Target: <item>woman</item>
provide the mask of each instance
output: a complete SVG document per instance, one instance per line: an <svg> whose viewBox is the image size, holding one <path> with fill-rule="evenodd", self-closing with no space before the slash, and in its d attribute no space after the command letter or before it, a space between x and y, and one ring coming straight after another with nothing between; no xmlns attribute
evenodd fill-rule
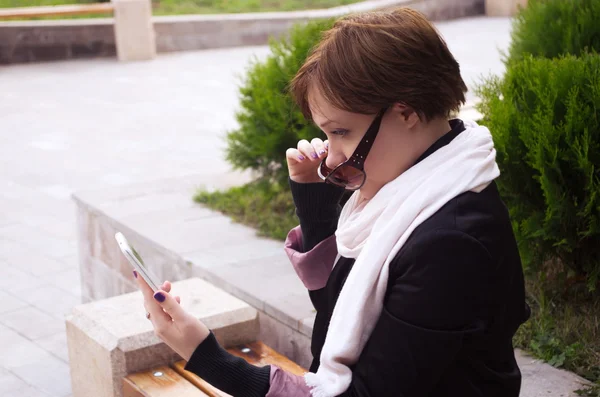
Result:
<svg viewBox="0 0 600 397"><path fill-rule="evenodd" d="M158 335L188 362L186 368L233 396L378 396L403 396L518 397L522 378L513 353L512 336L530 314L525 302L522 268L507 209L501 201L494 181L499 175L490 131L478 124L449 118L464 103L466 89L457 63L433 26L418 12L405 8L390 12L369 13L342 18L327 32L292 82L291 90L304 114L324 131L329 140L300 141L297 147L287 150L290 184L301 225L289 234L285 247L317 310L312 341L313 364L305 377L294 376L274 367L255 368L228 354L204 325L183 311L169 291L168 281L156 295L138 278L145 297L145 305ZM343 208L339 205L345 190L355 191Z"/></svg>

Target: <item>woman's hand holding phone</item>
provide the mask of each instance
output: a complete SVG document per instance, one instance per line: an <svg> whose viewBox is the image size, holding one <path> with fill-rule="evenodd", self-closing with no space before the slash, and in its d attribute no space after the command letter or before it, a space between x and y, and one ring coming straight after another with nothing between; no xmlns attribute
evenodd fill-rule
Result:
<svg viewBox="0 0 600 397"><path fill-rule="evenodd" d="M196 348L210 335L210 330L197 318L186 312L180 304L180 299L171 295L171 283L167 281L161 286L160 290L155 293L139 274L135 274L138 285L144 297L144 305L154 328L156 335L184 359L188 362Z"/></svg>

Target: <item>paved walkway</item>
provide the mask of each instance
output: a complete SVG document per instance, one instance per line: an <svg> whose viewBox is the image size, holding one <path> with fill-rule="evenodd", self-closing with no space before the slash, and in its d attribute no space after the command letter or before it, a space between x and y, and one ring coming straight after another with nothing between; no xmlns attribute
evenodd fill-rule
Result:
<svg viewBox="0 0 600 397"><path fill-rule="evenodd" d="M200 174L232 176L222 154L224 131L235 127L233 112L237 105L237 84L251 56L263 57L269 52L265 46L164 55L153 62L124 64L109 60L66 62L0 67L0 221L0 396L39 397L65 397L71 394L63 315L80 301L74 209L69 197L76 190L120 186L131 183ZM505 49L508 45L510 24L507 19L474 18L438 24L461 65L466 82L471 85L483 74L503 71L497 48Z"/></svg>

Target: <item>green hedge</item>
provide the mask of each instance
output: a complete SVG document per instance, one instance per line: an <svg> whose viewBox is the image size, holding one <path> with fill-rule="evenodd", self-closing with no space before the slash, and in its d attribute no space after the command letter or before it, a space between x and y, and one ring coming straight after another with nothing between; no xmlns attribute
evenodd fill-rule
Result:
<svg viewBox="0 0 600 397"><path fill-rule="evenodd" d="M261 177L272 178L279 182L284 181L287 177L285 154L287 148L296 146L298 140L313 138L322 134L316 126L306 121L288 93L288 85L307 57L310 51L320 40L322 32L332 26L333 20L321 20L294 27L287 38L270 42L271 53L265 61L253 61L248 70L241 88L241 109L236 115L239 128L228 133L227 138L228 147L226 151L227 159L235 168L256 170Z"/></svg>
<svg viewBox="0 0 600 397"><path fill-rule="evenodd" d="M508 63L519 61L528 54L541 57L552 58L568 54L579 55L584 52L600 51L600 1L596 0L529 0L528 5L518 14L513 23L512 40L509 52Z"/></svg>
<svg viewBox="0 0 600 397"><path fill-rule="evenodd" d="M482 101L480 109L485 116L485 123L493 133L502 175L498 182L501 193L510 209L525 265L534 270L550 264L559 277L565 278L571 273L585 276L590 290L597 288L600 271L600 55L584 54L580 58L573 56L552 60L529 56L509 67L504 80L492 78L478 90Z"/></svg>

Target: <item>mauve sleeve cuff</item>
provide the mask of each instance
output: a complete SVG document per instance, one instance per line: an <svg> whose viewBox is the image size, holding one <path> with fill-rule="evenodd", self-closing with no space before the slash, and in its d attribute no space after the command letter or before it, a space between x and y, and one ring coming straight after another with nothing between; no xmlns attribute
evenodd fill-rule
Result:
<svg viewBox="0 0 600 397"><path fill-rule="evenodd" d="M270 389L266 396L267 397L311 397L310 389L305 382L304 377L288 373L275 366L271 366L270 381Z"/></svg>
<svg viewBox="0 0 600 397"><path fill-rule="evenodd" d="M302 252L302 234L301 227L299 226L290 231L285 242L285 250L298 276L308 290L312 291L324 288L334 265L337 254L337 248L335 235L330 236L321 242L311 250L307 252Z"/></svg>

